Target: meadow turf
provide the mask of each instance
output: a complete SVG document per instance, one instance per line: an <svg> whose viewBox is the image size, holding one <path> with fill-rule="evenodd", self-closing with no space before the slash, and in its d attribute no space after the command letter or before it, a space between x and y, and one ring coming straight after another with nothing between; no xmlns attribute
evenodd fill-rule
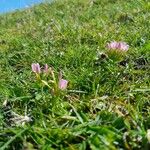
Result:
<svg viewBox="0 0 150 150"><path fill-rule="evenodd" d="M31 150L35 149L50 150L54 149L71 150L83 150L87 149L98 150L149 149L150 135L150 97L150 2L147 0L59 0L56 2L41 4L32 8L7 14L0 15L0 113L0 150L8 149L11 150ZM63 72L63 78L69 81L68 89L56 95L51 93L49 89L42 84L37 83L35 76L31 69L31 63L38 63L42 66L46 63L53 68L56 76L60 70ZM128 52L119 61L112 58L103 58L100 52L107 53L107 43L114 41L124 41L130 46ZM11 122L6 123L6 116L3 108L3 104L6 99L9 103L12 111L20 115L27 115L32 118L31 122L27 123L23 126L11 125Z"/></svg>

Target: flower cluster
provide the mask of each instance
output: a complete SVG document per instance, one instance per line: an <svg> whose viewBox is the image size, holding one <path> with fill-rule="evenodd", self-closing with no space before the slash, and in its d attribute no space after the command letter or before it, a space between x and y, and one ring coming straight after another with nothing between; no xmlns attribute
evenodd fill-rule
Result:
<svg viewBox="0 0 150 150"><path fill-rule="evenodd" d="M53 83L54 88L55 86L55 91L59 89L62 90L66 90L68 85L68 80L63 79L62 77L62 73L60 72L57 80L55 77L55 75L53 69L46 64L44 65L44 69L42 70L39 64L40 63L32 63L31 67L32 69L32 73L33 71L36 75L38 80L39 79L42 83L50 88L52 87L48 84L51 83ZM40 75L42 72L43 74L49 76L49 74L51 79L52 77L52 80L46 81L41 79Z"/></svg>
<svg viewBox="0 0 150 150"><path fill-rule="evenodd" d="M129 47L129 45L127 43L123 42L118 42L114 41L107 44L108 49L112 50L116 50L121 52L125 52L128 51Z"/></svg>
<svg viewBox="0 0 150 150"><path fill-rule="evenodd" d="M39 63L32 63L31 68L32 66L32 70L33 72L38 74L41 73L41 69Z"/></svg>

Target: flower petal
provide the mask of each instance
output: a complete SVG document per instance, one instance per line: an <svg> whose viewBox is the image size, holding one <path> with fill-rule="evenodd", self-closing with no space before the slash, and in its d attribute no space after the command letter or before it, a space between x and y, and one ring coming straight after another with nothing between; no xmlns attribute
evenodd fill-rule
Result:
<svg viewBox="0 0 150 150"><path fill-rule="evenodd" d="M67 88L68 82L67 80L61 79L59 81L59 86L58 84L59 89L64 90Z"/></svg>
<svg viewBox="0 0 150 150"><path fill-rule="evenodd" d="M41 73L41 69L39 63L32 63L31 68L32 66L32 71L36 73Z"/></svg>

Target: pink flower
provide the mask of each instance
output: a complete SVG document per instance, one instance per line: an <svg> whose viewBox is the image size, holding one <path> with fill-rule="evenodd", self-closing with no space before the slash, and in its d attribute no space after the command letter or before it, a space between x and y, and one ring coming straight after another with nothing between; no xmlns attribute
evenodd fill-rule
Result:
<svg viewBox="0 0 150 150"><path fill-rule="evenodd" d="M116 49L117 45L117 42L115 41L110 43L106 46L110 49Z"/></svg>
<svg viewBox="0 0 150 150"><path fill-rule="evenodd" d="M59 89L64 90L67 88L68 82L67 80L61 79L60 78L58 85Z"/></svg>
<svg viewBox="0 0 150 150"><path fill-rule="evenodd" d="M31 68L32 66L32 71L38 74L41 73L41 69L39 63L32 63Z"/></svg>
<svg viewBox="0 0 150 150"><path fill-rule="evenodd" d="M49 67L47 66L49 65L45 64L43 72L47 74L48 72Z"/></svg>
<svg viewBox="0 0 150 150"><path fill-rule="evenodd" d="M63 79L62 78L62 72L60 70L59 75L59 77L58 88L62 90L65 90L67 88L68 82L67 80Z"/></svg>
<svg viewBox="0 0 150 150"><path fill-rule="evenodd" d="M129 45L127 43L123 42L118 42L114 41L110 43L106 46L110 49L113 50L117 50L125 52L128 51L129 47Z"/></svg>

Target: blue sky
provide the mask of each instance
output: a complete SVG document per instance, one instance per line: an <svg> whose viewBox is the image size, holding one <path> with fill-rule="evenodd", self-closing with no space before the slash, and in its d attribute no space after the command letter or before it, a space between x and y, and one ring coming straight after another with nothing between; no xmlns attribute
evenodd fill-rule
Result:
<svg viewBox="0 0 150 150"><path fill-rule="evenodd" d="M0 0L0 13L3 13L15 10L15 9L19 9L24 8L28 6L30 6L34 4L42 2L44 0Z"/></svg>

